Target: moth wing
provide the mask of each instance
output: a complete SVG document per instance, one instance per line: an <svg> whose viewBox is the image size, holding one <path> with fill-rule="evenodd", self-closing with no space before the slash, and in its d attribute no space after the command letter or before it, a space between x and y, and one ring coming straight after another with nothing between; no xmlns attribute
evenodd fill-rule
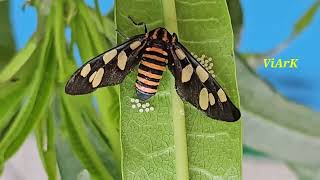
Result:
<svg viewBox="0 0 320 180"><path fill-rule="evenodd" d="M176 89L179 96L184 100L190 103L195 107L200 110L204 112L210 117L218 120L231 122L236 121L241 117L239 109L235 106L225 92L214 78L210 74L188 51L184 46L177 42L170 48L170 56L168 65L170 70L175 78Z"/></svg>
<svg viewBox="0 0 320 180"><path fill-rule="evenodd" d="M67 94L75 95L86 94L92 92L98 88L102 87L115 85L121 83L129 72L138 64L141 58L144 47L146 43L145 35L143 33L142 35L138 35L132 38L120 45L101 54L87 62L74 73L66 85L65 90Z"/></svg>

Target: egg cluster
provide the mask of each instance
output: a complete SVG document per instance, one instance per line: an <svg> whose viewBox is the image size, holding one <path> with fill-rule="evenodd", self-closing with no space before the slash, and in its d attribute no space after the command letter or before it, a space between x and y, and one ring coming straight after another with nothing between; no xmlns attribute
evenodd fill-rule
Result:
<svg viewBox="0 0 320 180"><path fill-rule="evenodd" d="M139 113L140 112L141 113L146 112L150 112L154 111L154 107L151 106L150 103L146 102L144 103L139 100L140 99L131 98L130 100L132 104L132 109L137 109Z"/></svg>
<svg viewBox="0 0 320 180"><path fill-rule="evenodd" d="M213 69L213 61L212 63L213 59L212 58L207 56L203 54L204 55L199 56L192 52L191 51L192 56L206 69L212 76L212 77L216 77L215 76Z"/></svg>

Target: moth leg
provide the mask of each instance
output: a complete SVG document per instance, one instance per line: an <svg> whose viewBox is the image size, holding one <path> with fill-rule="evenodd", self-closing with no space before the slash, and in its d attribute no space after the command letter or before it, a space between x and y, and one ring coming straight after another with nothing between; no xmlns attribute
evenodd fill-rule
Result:
<svg viewBox="0 0 320 180"><path fill-rule="evenodd" d="M135 22L131 16L128 16L128 17L134 25L139 26L143 25L144 26L144 30L146 34L148 32L146 24L143 22L138 22L140 23Z"/></svg>

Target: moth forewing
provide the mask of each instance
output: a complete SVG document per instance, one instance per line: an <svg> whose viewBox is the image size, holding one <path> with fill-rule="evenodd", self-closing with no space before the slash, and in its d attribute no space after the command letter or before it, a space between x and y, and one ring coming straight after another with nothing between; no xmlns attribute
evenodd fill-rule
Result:
<svg viewBox="0 0 320 180"><path fill-rule="evenodd" d="M145 45L145 34L139 35L132 38L116 47L105 52L90 60L76 71L71 77L66 86L65 91L67 94L76 95L86 94L94 91L100 87L115 85L121 83L125 77L131 70L135 66L139 63L139 57L141 57L143 49Z"/></svg>
<svg viewBox="0 0 320 180"><path fill-rule="evenodd" d="M175 67L171 67L176 80L177 91L183 100L184 99L200 110L206 113L209 117L220 120L225 121L230 121L230 122L238 120L240 117L240 112L236 106L232 103L222 88L218 83L211 75L191 54L182 44L177 42L172 45L171 52L170 50L173 64L167 64ZM193 70L189 70L191 66Z"/></svg>

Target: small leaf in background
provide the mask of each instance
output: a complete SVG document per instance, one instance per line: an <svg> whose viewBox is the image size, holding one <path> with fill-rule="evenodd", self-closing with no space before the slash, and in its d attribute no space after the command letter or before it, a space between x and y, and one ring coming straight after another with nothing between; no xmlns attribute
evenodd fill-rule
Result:
<svg viewBox="0 0 320 180"><path fill-rule="evenodd" d="M320 171L319 167L305 167L289 163L288 165L296 174L298 179L301 180L319 180L320 178Z"/></svg>
<svg viewBox="0 0 320 180"><path fill-rule="evenodd" d="M53 118L53 114L52 112L48 112L47 114L43 116L41 121L37 124L37 126L35 130L35 133L37 141L38 151L41 157L42 162L46 171L49 180L56 180L57 178L57 164L55 144L56 142L55 132L56 134L55 123Z"/></svg>
<svg viewBox="0 0 320 180"><path fill-rule="evenodd" d="M10 61L14 54L16 49L12 31L12 29L10 21L10 2L8 1L0 1L0 40L1 38L0 45L0 70L2 70L3 65Z"/></svg>
<svg viewBox="0 0 320 180"><path fill-rule="evenodd" d="M66 136L65 129L62 124L61 120L56 123L57 132L56 135L56 145L57 159L57 163L59 168L59 172L61 179L61 180L65 180L76 179L76 178L80 172L84 169L83 166L80 161L75 155L72 151L70 145L69 141L68 141Z"/></svg>
<svg viewBox="0 0 320 180"><path fill-rule="evenodd" d="M32 55L35 51L37 47L37 38L34 36L35 37L31 38L25 47L17 53L3 69L1 69L0 74L0 83L3 83L11 79L20 69L31 57Z"/></svg>
<svg viewBox="0 0 320 180"><path fill-rule="evenodd" d="M320 2L318 1L316 1L312 7L308 9L308 10L296 23L294 29L293 35L295 35L295 36L301 33L312 21L317 11L320 6Z"/></svg>
<svg viewBox="0 0 320 180"><path fill-rule="evenodd" d="M102 160L99 157L96 151L92 145L88 137L88 133L85 128L84 120L79 112L79 108L75 104L76 101L74 99L77 97L72 97L65 95L63 91L62 100L62 107L61 112L63 119L64 124L65 122L65 127L68 133L68 139L71 144L72 150L76 153L78 157L82 162L84 166L95 178L106 179L112 179L112 177L107 169L103 164Z"/></svg>
<svg viewBox="0 0 320 180"><path fill-rule="evenodd" d="M246 121L244 124L244 144L254 149L265 153L275 158L290 162L308 166L320 166L320 156L318 156L320 149L320 123L319 119L320 113L312 111L302 106L287 100L274 91L271 87L264 82L245 64L241 60L237 60L239 89L240 89L241 104L241 108L243 116ZM255 88L252 88L252 84L254 84Z"/></svg>
<svg viewBox="0 0 320 180"><path fill-rule="evenodd" d="M28 117L30 117L35 105L42 80L46 65L48 52L51 46L51 40L52 40L50 36L51 30L50 31L51 26L49 22L46 26L47 28L46 37L43 41L43 47L40 51L39 56L39 61L37 65L38 68L37 68L35 72L32 80L28 88L28 93L30 93L29 98L26 99L21 109L3 136L0 142L0 152L4 152L5 158L6 159L10 156L12 152L10 148L18 148L10 145L14 143L20 132L23 131L25 125L29 125L25 123L27 123ZM6 150L10 149L10 151Z"/></svg>

